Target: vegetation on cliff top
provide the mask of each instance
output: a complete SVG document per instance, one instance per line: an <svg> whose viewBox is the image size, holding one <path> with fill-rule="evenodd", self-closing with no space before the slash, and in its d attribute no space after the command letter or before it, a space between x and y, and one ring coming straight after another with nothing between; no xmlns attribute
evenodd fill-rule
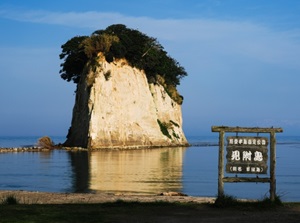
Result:
<svg viewBox="0 0 300 223"><path fill-rule="evenodd" d="M92 64L96 61L97 57L100 52L104 55L107 62L112 62L116 59L125 58L131 66L138 68L145 71L149 83L157 83L162 84L171 97L177 101L180 105L182 102L182 98L175 89L180 83L180 79L188 74L185 70L176 60L169 56L162 46L158 42L155 38L149 37L137 30L127 28L125 25L119 24L108 26L105 30L97 30L90 36L75 36L62 45L62 52L59 58L65 61L61 64L60 76L65 80L78 83L83 72L88 63Z"/></svg>

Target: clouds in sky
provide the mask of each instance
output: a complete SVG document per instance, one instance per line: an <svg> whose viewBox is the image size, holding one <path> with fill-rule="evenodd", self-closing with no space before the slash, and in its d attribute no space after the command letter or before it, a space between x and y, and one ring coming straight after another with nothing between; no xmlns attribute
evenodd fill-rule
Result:
<svg viewBox="0 0 300 223"><path fill-rule="evenodd" d="M21 24L30 23L48 25L50 29L55 31L59 27L69 27L70 35L87 35L98 29L103 29L112 24L121 23L157 38L169 54L177 60L185 67L189 75L182 82L180 90L185 99L183 106L184 126L187 134L209 134L211 125L249 125L264 124L273 125L280 124L284 127L300 130L300 125L298 115L300 111L299 105L295 102L300 92L298 88L300 65L299 61L300 55L300 29L279 29L250 19L234 20L199 18L157 18L142 16L130 16L116 12L86 11L82 12L72 11L68 12L37 10L17 10L0 7L0 19L17 21ZM63 100L69 101L64 105L61 101L60 108L64 117L55 112L51 119L52 124L57 118L58 133L67 132L71 118L71 112L74 101L73 92L63 93L72 87L64 88L63 80L59 80L52 74L47 76L48 72L57 73L58 78L59 63L58 58L60 45L69 40L61 38L62 42L54 49L48 49L47 44L53 45L50 38L44 43L48 53L43 52L36 54L38 49L33 46L27 51L32 57L27 58L26 63L29 66L25 69L30 72L27 86L32 87L39 75L41 81L38 85L43 86L42 80L46 80L49 85L60 87L49 94L50 89L42 94L44 98L52 98L56 100L59 95L64 95ZM12 63L22 64L22 49L16 49L17 59L21 61L14 62L2 57L6 62L0 69L5 70L10 73L20 74L24 71L20 66L12 67ZM53 105L41 102L45 110L50 109ZM0 44L2 52L12 51ZM27 101L33 100L29 93ZM41 124L41 128L46 129L46 125ZM45 76L39 74L44 71ZM51 113L45 113L51 117Z"/></svg>
<svg viewBox="0 0 300 223"><path fill-rule="evenodd" d="M183 45L192 43L194 47L201 49L202 44L212 48L211 49L258 59L266 62L280 64L294 68L299 68L300 66L297 59L300 53L300 43L299 45L300 30L291 30L287 31L273 30L265 26L251 22L243 21L230 21L206 19L157 19L146 17L135 17L123 15L119 13L109 13L93 11L81 12L64 12L34 11L9 11L1 10L0 17L22 22L39 23L43 24L67 26L78 28L85 28L94 31L98 29L103 29L112 24L116 24L120 23L125 24L129 27L134 28L165 41L175 41Z"/></svg>

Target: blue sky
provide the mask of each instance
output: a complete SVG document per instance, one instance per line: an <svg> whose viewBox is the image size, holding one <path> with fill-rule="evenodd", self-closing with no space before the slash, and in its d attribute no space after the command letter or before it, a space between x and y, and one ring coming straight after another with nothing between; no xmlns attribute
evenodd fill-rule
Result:
<svg viewBox="0 0 300 223"><path fill-rule="evenodd" d="M59 75L60 65L59 55L61 51L60 46L75 35L90 35L94 30L103 29L110 25L120 23L140 31L158 39L168 53L186 69L188 76L182 80L179 90L184 97L183 110L184 132L188 135L211 135L211 125L275 127L282 127L286 135L300 135L300 105L298 97L300 96L300 12L300 1L290 0L167 0L130 1L118 0L111 1L83 0L40 1L36 0L0 0L0 24L1 28L0 43L0 106L0 136L17 136L66 135L71 122L75 85L62 80Z"/></svg>

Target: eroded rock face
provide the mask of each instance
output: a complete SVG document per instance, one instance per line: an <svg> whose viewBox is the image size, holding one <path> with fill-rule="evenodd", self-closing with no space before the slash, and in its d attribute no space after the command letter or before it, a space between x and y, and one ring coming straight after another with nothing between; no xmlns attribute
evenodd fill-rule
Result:
<svg viewBox="0 0 300 223"><path fill-rule="evenodd" d="M144 72L138 69L129 66L125 60L120 60L109 63L103 58L98 61L98 65L94 71L90 71L84 78L83 76L77 86L76 99L73 111L72 123L65 144L67 146L79 146L92 149L111 148L136 148L166 146L174 146L187 145L187 141L182 129L182 119L181 106L171 99L162 86L158 84L148 84L146 76Z"/></svg>

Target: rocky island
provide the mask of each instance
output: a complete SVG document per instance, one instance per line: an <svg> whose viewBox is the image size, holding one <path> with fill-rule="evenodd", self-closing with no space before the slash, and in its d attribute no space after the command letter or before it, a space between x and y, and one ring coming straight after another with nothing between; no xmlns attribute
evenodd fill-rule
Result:
<svg viewBox="0 0 300 223"><path fill-rule="evenodd" d="M82 147L90 149L117 148L144 148L168 146L184 146L188 144L182 128L182 115L181 106L183 98L176 89L180 79L187 74L179 63L167 55L163 48L157 41L136 30L130 29L123 25L111 25L107 29L94 32L91 36L75 37L62 46L62 52L60 56L64 61L61 72L61 77L68 81L72 81L77 84L76 96L71 125L64 146L73 147Z"/></svg>

